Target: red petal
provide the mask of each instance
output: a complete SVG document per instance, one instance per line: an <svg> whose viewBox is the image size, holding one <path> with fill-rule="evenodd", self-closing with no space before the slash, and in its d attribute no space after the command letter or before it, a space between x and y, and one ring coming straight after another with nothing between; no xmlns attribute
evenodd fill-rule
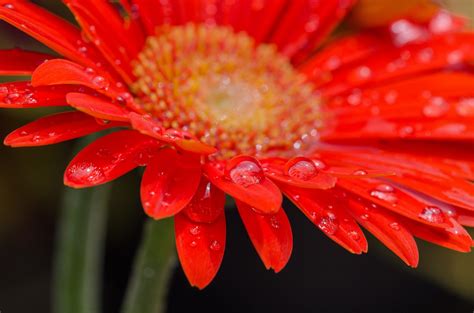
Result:
<svg viewBox="0 0 474 313"><path fill-rule="evenodd" d="M356 199L349 195L348 201L349 211L359 224L369 231L398 256L408 265L415 268L418 264L419 256L416 243L412 235L400 221L398 217L388 211L381 209L376 205L371 205L364 201Z"/></svg>
<svg viewBox="0 0 474 313"><path fill-rule="evenodd" d="M38 66L47 60L54 58L53 56L46 54L30 51L26 51L19 49L12 49L10 50L0 50L0 75L31 75L37 66Z"/></svg>
<svg viewBox="0 0 474 313"><path fill-rule="evenodd" d="M292 187L284 187L283 191L288 198L326 235L351 253L359 254L367 251L368 245L365 236L355 221L346 211L347 208L341 207L341 200L333 195L333 188L329 191L313 190L305 190Z"/></svg>
<svg viewBox="0 0 474 313"><path fill-rule="evenodd" d="M182 212L175 216L175 229L176 245L179 259L183 269L191 285L202 289L208 285L214 278L221 264L224 253L226 241L226 230L225 215L221 214L219 218L213 223L202 223L194 222L187 218L186 213Z"/></svg>
<svg viewBox="0 0 474 313"><path fill-rule="evenodd" d="M68 104L80 111L100 119L116 121L129 122L129 116L128 118L129 111L117 104L115 104L103 99L86 94L80 93L69 93L66 97Z"/></svg>
<svg viewBox="0 0 474 313"><path fill-rule="evenodd" d="M396 186L388 182L381 181L376 179L361 179L357 180L339 179L338 185L350 192L379 205L386 209L407 217L421 223L434 227L444 228L451 227L448 217L438 209L439 214L435 217L425 215L428 205L406 193Z"/></svg>
<svg viewBox="0 0 474 313"><path fill-rule="evenodd" d="M133 82L133 76L131 64L144 45L145 39L140 29L134 20L130 20L126 23L112 4L102 1L83 0L79 1L75 0L66 0L65 3L72 12L81 26L86 36L91 40L107 59L117 72L121 74L125 81L129 83Z"/></svg>
<svg viewBox="0 0 474 313"><path fill-rule="evenodd" d="M0 0L0 18L13 25L62 55L83 65L98 68L97 64L107 65L107 63L93 45L84 41L79 30L71 24L42 8L27 1L16 1ZM104 72L108 72L107 67Z"/></svg>
<svg viewBox="0 0 474 313"><path fill-rule="evenodd" d="M229 161L227 171L224 167L224 164L216 162L207 162L204 168L207 176L212 183L225 192L235 198L253 207L263 213L274 214L280 209L282 201L282 196L278 187L272 182L264 177L263 170L256 159L244 156L239 156ZM236 170L232 175L231 171L235 169Z"/></svg>
<svg viewBox="0 0 474 313"><path fill-rule="evenodd" d="M259 214L250 206L237 200L236 202L239 213L251 240L261 259L267 269L272 269L276 272L281 271L288 262L292 252L293 244L293 238L290 223L283 209L274 214Z"/></svg>
<svg viewBox="0 0 474 313"><path fill-rule="evenodd" d="M356 65L344 67L332 73L332 80L321 91L328 96L342 93L354 88L370 84L380 84L385 81L397 78L398 79L409 76L445 68L455 65L463 64L474 58L473 33L466 32L436 36L422 43L404 45L397 48L393 47L377 52L376 58L373 53L358 61ZM422 55L428 51L428 60Z"/></svg>
<svg viewBox="0 0 474 313"><path fill-rule="evenodd" d="M191 200L195 194L199 185L201 174L201 166L199 157L187 154L181 154L172 149L163 149L159 153L147 166L142 179L141 190L141 200L146 213L153 218L158 219L175 215L185 207Z"/></svg>
<svg viewBox="0 0 474 313"><path fill-rule="evenodd" d="M182 133L177 130L170 130L166 131L161 124L150 116L145 114L139 114L132 112L129 116L133 128L142 133L165 142L173 143L180 148L185 151L203 154L211 154L217 151L215 148L205 144L195 139L189 139L187 134Z"/></svg>
<svg viewBox="0 0 474 313"><path fill-rule="evenodd" d="M472 191L472 184L463 179L458 179L442 171L443 163L437 162L433 162L428 158L421 158L414 155L410 155L401 153L389 152L372 148L352 146L334 146L324 145L319 151L325 158L360 166L375 168L382 171L397 172L397 176L390 176L390 180L395 182L412 190L421 191L438 200L470 210L474 210L474 194Z"/></svg>
<svg viewBox="0 0 474 313"><path fill-rule="evenodd" d="M328 189L335 186L337 179L333 176L319 170L316 165L312 160L307 158L298 157L289 160L276 158L262 160L262 166L268 178L281 183L303 188L318 189Z"/></svg>
<svg viewBox="0 0 474 313"><path fill-rule="evenodd" d="M470 252L472 244L472 239L467 231L452 218L451 217L451 222L453 225L453 227L445 230L428 227L424 226L423 224L419 224L407 219L404 220L403 223L409 230L412 233L417 237L444 247L461 252Z"/></svg>
<svg viewBox="0 0 474 313"><path fill-rule="evenodd" d="M0 107L5 108L33 108L55 106L67 106L66 98L66 94L70 92L76 92L82 89L84 92L89 90L83 87L64 85L52 86L32 87L30 83L31 82L21 81L19 82L13 82L0 84Z"/></svg>
<svg viewBox="0 0 474 313"><path fill-rule="evenodd" d="M297 62L303 60L313 50L342 19L351 7L356 1L348 0L350 1L292 1L288 2L284 10L284 14L281 15L276 27L272 33L271 42L276 44L284 54L294 58Z"/></svg>
<svg viewBox="0 0 474 313"><path fill-rule="evenodd" d="M119 102L125 102L125 105L132 106L133 99L129 93L122 87L117 87L117 85L112 83L109 78L98 73L91 68L86 68L70 61L59 59L54 59L46 62L40 65L33 73L31 82L34 87L53 85L67 85L69 84L86 86Z"/></svg>
<svg viewBox="0 0 474 313"><path fill-rule="evenodd" d="M159 143L154 139L131 130L124 130L107 135L98 139L78 153L68 166L64 175L64 183L68 186L75 188L80 188L89 187L105 183L115 179L120 176L143 164L149 158L159 150Z"/></svg>
<svg viewBox="0 0 474 313"><path fill-rule="evenodd" d="M224 211L225 202L226 200L225 193L209 182L207 178L201 176L200 184L193 198L184 210L186 214L191 221L202 223L213 223Z"/></svg>
<svg viewBox="0 0 474 313"><path fill-rule="evenodd" d="M8 135L3 143L13 147L19 147L40 146L53 144L80 137L109 128L118 126L112 123L106 124L101 124L97 123L96 119L80 112L65 112L41 118L18 129Z"/></svg>
<svg viewBox="0 0 474 313"><path fill-rule="evenodd" d="M170 24L176 21L178 13L172 7L175 6L175 2L166 1L146 0L133 0L133 4L134 4L141 21L146 29L149 35L155 35L156 27L160 26L164 24Z"/></svg>

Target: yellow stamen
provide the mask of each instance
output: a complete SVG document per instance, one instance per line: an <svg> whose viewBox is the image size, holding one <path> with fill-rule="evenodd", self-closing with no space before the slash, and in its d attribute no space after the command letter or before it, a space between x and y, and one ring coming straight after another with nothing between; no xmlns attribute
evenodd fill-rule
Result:
<svg viewBox="0 0 474 313"><path fill-rule="evenodd" d="M268 155L280 155L285 152L296 153L306 147L306 141L318 134L317 130L320 126L320 98L313 89L293 67L287 58L278 54L274 46L265 44L257 45L252 38L244 33L234 33L231 28L189 24L185 26L164 26L158 30L156 36L149 37L145 46L134 66L134 72L138 79L132 86L137 102L167 128L175 128L187 131L206 143L218 147L220 157L230 157L237 154Z"/></svg>

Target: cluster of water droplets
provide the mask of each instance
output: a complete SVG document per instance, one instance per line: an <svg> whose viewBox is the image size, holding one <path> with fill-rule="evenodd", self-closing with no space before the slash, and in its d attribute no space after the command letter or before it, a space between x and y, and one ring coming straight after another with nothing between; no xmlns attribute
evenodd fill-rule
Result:
<svg viewBox="0 0 474 313"><path fill-rule="evenodd" d="M192 248L196 248L199 244L200 241L201 243L204 239L202 235L202 227L204 226L198 225L193 225L188 229L189 233L193 236L193 240L189 241L189 246ZM222 249L222 245L220 241L215 239L211 239L210 241L209 239L208 245L209 249L216 252L220 251Z"/></svg>

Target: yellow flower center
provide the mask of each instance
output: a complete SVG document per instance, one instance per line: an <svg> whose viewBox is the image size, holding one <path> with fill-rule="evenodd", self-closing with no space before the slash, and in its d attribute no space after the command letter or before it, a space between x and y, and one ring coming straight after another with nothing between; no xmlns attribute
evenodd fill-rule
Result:
<svg viewBox="0 0 474 313"><path fill-rule="evenodd" d="M158 29L156 36L149 37L145 46L133 67L137 80L132 86L137 102L166 128L180 129L189 132L202 141L218 148L220 157L230 157L238 154L263 155L292 155L300 153L302 149L307 149L310 142L314 142L321 122L320 107L320 98L312 87L298 71L294 69L288 59L277 52L274 46L266 44L257 45L253 39L244 33L235 33L229 28L223 27L189 24L185 26L164 26Z"/></svg>

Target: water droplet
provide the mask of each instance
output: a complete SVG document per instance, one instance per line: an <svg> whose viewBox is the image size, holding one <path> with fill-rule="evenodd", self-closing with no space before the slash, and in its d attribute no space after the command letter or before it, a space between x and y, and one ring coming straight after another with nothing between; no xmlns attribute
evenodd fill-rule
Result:
<svg viewBox="0 0 474 313"><path fill-rule="evenodd" d="M198 235L201 231L200 227L197 225L192 227L189 230L189 232L193 235Z"/></svg>
<svg viewBox="0 0 474 313"><path fill-rule="evenodd" d="M19 99L21 95L19 93L13 92L15 93L10 93L7 95L7 99L10 101L15 101Z"/></svg>
<svg viewBox="0 0 474 313"><path fill-rule="evenodd" d="M32 142L36 143L40 142L42 138L40 137L42 136L37 135L33 136L32 141Z"/></svg>
<svg viewBox="0 0 474 313"><path fill-rule="evenodd" d="M348 234L350 237L352 239L356 241L359 241L361 238L358 232L356 231L352 231L348 232Z"/></svg>
<svg viewBox="0 0 474 313"><path fill-rule="evenodd" d="M398 97L398 92L394 90L391 90L385 94L384 99L387 104L394 104L396 101Z"/></svg>
<svg viewBox="0 0 474 313"><path fill-rule="evenodd" d="M19 136L25 136L29 135L29 133L25 131L21 131L19 134L21 135Z"/></svg>
<svg viewBox="0 0 474 313"><path fill-rule="evenodd" d="M440 34L448 32L452 30L454 22L452 17L450 13L440 10L431 20L429 24L429 27L430 31L436 34Z"/></svg>
<svg viewBox="0 0 474 313"><path fill-rule="evenodd" d="M71 166L68 170L68 177L71 181L79 183L92 183L90 184L98 183L103 180L105 176L102 170L93 164L89 162L85 162L83 163L77 163Z"/></svg>
<svg viewBox="0 0 474 313"><path fill-rule="evenodd" d="M272 227L276 229L280 228L280 223L276 216L271 216L270 219L270 223Z"/></svg>
<svg viewBox="0 0 474 313"><path fill-rule="evenodd" d="M322 170L326 168L328 166L321 160L317 159L313 159L313 163L317 169Z"/></svg>
<svg viewBox="0 0 474 313"><path fill-rule="evenodd" d="M388 225L394 230L399 231L401 229L400 226L397 222L393 222Z"/></svg>
<svg viewBox="0 0 474 313"><path fill-rule="evenodd" d="M425 48L418 52L417 58L420 62L424 63L428 63L432 60L433 56L434 53L432 48Z"/></svg>
<svg viewBox="0 0 474 313"><path fill-rule="evenodd" d="M197 242L193 240L194 241L191 241L189 245L191 246L189 247L195 248L197 246Z"/></svg>
<svg viewBox="0 0 474 313"><path fill-rule="evenodd" d="M434 206L426 206L420 214L419 216L424 220L433 223L441 223L444 221L444 217L441 210L438 207Z"/></svg>
<svg viewBox="0 0 474 313"><path fill-rule="evenodd" d="M369 215L367 214L363 214L359 217L363 220L368 220L369 219Z"/></svg>
<svg viewBox="0 0 474 313"><path fill-rule="evenodd" d="M107 80L102 76L99 75L92 78L92 82L97 88L102 89L107 89L109 86L109 84Z"/></svg>
<svg viewBox="0 0 474 313"><path fill-rule="evenodd" d="M84 54L86 54L88 50L86 46L82 46L78 48L79 53Z"/></svg>
<svg viewBox="0 0 474 313"><path fill-rule="evenodd" d="M4 8L12 10L15 9L14 5L10 3L7 3L3 5Z"/></svg>
<svg viewBox="0 0 474 313"><path fill-rule="evenodd" d="M338 229L338 225L336 224L334 220L328 217L322 217L317 226L325 233L328 235L334 235Z"/></svg>
<svg viewBox="0 0 474 313"><path fill-rule="evenodd" d="M311 33L317 30L319 26L320 21L318 15L312 15L306 23L305 26L305 30L307 33Z"/></svg>
<svg viewBox="0 0 474 313"><path fill-rule="evenodd" d="M456 107L456 110L458 114L464 117L474 117L474 98L467 98L459 101Z"/></svg>
<svg viewBox="0 0 474 313"><path fill-rule="evenodd" d="M423 113L426 117L437 118L435 117L440 117L446 114L449 110L449 105L445 99L441 97L434 97L430 99L428 104L423 108Z"/></svg>
<svg viewBox="0 0 474 313"><path fill-rule="evenodd" d="M95 70L93 68L89 67L86 67L88 68L84 68L86 69L84 70L86 74L91 75L95 74Z"/></svg>
<svg viewBox="0 0 474 313"><path fill-rule="evenodd" d="M370 194L373 197L393 204L397 202L398 201L397 196L392 192L394 191L392 187L387 185L378 185L377 188L371 191Z"/></svg>
<svg viewBox="0 0 474 313"><path fill-rule="evenodd" d="M219 251L221 249L221 245L217 240L213 240L210 245L209 248L214 251Z"/></svg>
<svg viewBox="0 0 474 313"><path fill-rule="evenodd" d="M385 184L381 184L379 185L375 188L375 189L382 192L393 192L394 190L394 189L391 185Z"/></svg>
<svg viewBox="0 0 474 313"><path fill-rule="evenodd" d="M287 162L286 169L287 167L287 175L294 178L307 181L317 175L317 170L315 165L312 160L305 158L296 158Z"/></svg>
<svg viewBox="0 0 474 313"><path fill-rule="evenodd" d="M447 56L447 62L452 65L462 63L464 57L464 53L461 51L452 51L454 52L450 52Z"/></svg>
<svg viewBox="0 0 474 313"><path fill-rule="evenodd" d="M408 126L404 126L399 129L399 135L402 137L406 137L410 135L414 134L415 129L411 126L407 125Z"/></svg>
<svg viewBox="0 0 474 313"><path fill-rule="evenodd" d="M240 185L244 187L248 187L259 183L265 179L263 171L260 165L256 163L257 162L249 158L244 158L240 161L229 171L229 177L235 184Z"/></svg>
<svg viewBox="0 0 474 313"><path fill-rule="evenodd" d="M355 171L351 174L358 176L363 176L367 175L367 171L360 169Z"/></svg>

